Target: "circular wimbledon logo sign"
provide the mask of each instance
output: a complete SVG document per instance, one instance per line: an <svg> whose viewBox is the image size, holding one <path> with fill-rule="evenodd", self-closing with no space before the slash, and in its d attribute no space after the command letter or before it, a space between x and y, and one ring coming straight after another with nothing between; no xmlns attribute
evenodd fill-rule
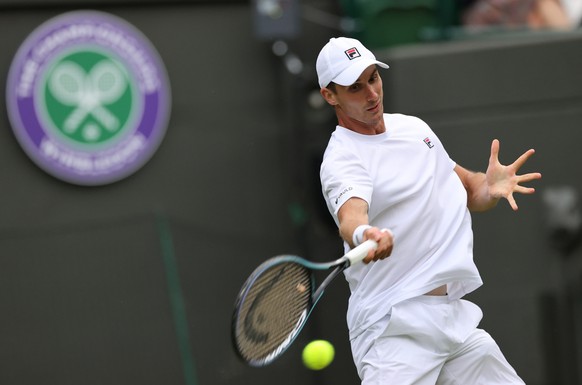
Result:
<svg viewBox="0 0 582 385"><path fill-rule="evenodd" d="M123 179L141 168L153 155L165 135L170 113L170 90L166 70L157 52L151 44L137 29L118 17L95 11L77 11L64 14L45 22L28 37L18 51L11 65L7 85L7 105L10 122L16 137L28 156L40 167L50 174L62 180L79 185L103 185Z"/></svg>

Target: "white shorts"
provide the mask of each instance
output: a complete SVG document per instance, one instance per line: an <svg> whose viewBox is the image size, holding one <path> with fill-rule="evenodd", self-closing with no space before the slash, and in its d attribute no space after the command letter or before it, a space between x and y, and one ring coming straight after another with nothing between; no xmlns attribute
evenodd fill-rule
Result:
<svg viewBox="0 0 582 385"><path fill-rule="evenodd" d="M524 384L504 357L496 343L489 334L477 327L482 317L482 313L478 306L466 300L450 300L445 296L420 296L395 305L388 316L374 325L352 341L352 349L357 369L363 385L384 385L388 384L411 385L455 385Z"/></svg>

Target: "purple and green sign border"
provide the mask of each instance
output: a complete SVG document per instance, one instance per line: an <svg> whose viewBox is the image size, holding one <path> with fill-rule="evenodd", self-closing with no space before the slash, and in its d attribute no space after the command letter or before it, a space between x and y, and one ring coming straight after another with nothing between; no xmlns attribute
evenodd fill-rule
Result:
<svg viewBox="0 0 582 385"><path fill-rule="evenodd" d="M69 12L48 20L31 33L18 50L11 65L7 82L6 98L9 119L16 138L26 153L39 167L58 179L77 185L103 185L121 180L134 173L149 161L163 140L169 121L171 105L170 85L165 67L157 51L142 33L123 19L104 12L87 10Z"/></svg>

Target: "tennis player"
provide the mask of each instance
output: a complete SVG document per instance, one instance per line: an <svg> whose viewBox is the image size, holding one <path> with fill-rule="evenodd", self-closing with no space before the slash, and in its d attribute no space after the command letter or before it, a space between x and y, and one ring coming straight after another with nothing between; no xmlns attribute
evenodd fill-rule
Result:
<svg viewBox="0 0 582 385"><path fill-rule="evenodd" d="M354 361L363 385L410 384L523 384L490 335L477 327L483 315L479 307L461 298L479 287L483 283L473 260L473 240L470 211L490 210L504 197L514 210L518 209L513 193L532 194L535 190L521 185L542 177L540 173L516 174L535 150L528 150L509 166L499 164L499 142L493 139L487 173L472 172L458 165L451 159L437 136L426 123L417 117L383 112L383 87L379 69L388 68L357 40L340 37L331 39L318 54L316 68L322 97L335 109L338 124L330 139L322 162L320 174L324 198L348 250L368 239L376 240L380 246L360 264L345 271L351 292L347 318Z"/></svg>

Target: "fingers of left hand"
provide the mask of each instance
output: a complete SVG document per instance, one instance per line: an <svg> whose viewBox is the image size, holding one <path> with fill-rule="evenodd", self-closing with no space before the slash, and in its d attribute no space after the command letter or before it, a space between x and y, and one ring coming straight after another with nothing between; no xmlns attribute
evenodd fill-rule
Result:
<svg viewBox="0 0 582 385"><path fill-rule="evenodd" d="M535 150L534 149L530 149L523 154L515 161L513 165L518 169L535 153Z"/></svg>
<svg viewBox="0 0 582 385"><path fill-rule="evenodd" d="M535 191L535 189L531 187L520 186L521 183L528 182L542 178L540 173L529 173L517 177L517 182L515 187L514 188L514 192L516 192L522 194L533 194Z"/></svg>
<svg viewBox="0 0 582 385"><path fill-rule="evenodd" d="M529 173L527 174L526 174L518 176L518 183L524 182L528 182L534 180L541 179L541 177L542 177L540 173Z"/></svg>

